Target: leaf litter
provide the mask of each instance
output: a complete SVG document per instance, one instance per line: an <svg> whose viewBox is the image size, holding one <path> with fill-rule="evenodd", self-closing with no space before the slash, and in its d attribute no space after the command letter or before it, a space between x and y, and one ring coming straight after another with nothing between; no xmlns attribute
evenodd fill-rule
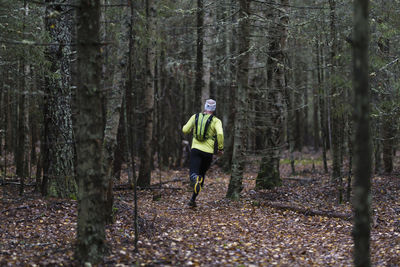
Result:
<svg viewBox="0 0 400 267"><path fill-rule="evenodd" d="M174 179L173 183L163 183L162 189L142 190L138 192L139 214L139 253L134 249L133 190L118 190L114 191L115 203L115 222L107 227L107 241L109 250L101 266L159 265L164 266L317 266L352 266L352 219L338 218L331 214L352 214L350 203L337 204L337 193L319 166L311 172L306 164L297 167L300 178L307 177L308 181L291 179L290 166L282 164L283 185L277 189L254 191L257 167L249 166L244 176L244 187L241 201L232 202L224 198L230 177L215 166L209 170L204 187L199 196L197 208L188 208L187 203L191 194L188 189L187 170L161 171L162 183ZM0 266L66 266L77 265L74 256L76 233L76 212L77 204L75 200L44 199L32 192L27 192L24 197L17 197L17 187L10 185L5 185L1 194L0 211ZM386 176L380 175L373 178L373 211L374 217L371 235L371 255L373 266L400 266L400 178L396 175ZM306 211L320 210L322 215L313 215ZM158 183L159 170L154 175L154 183ZM126 173L119 183L126 183ZM154 199L154 193L160 196Z"/></svg>

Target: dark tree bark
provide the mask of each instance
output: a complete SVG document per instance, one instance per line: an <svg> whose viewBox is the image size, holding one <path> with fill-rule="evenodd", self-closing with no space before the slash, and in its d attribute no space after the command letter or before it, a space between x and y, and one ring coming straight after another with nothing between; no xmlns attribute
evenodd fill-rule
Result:
<svg viewBox="0 0 400 267"><path fill-rule="evenodd" d="M343 112L341 103L342 99L340 91L334 79L331 79L331 122L332 144L332 181L338 190L338 200L340 204L342 201L343 190L341 166L341 130L342 126L341 113ZM330 10L330 17L331 51L330 50L331 75L336 75L337 62L336 58L338 47L337 33L336 24L336 0L329 0Z"/></svg>
<svg viewBox="0 0 400 267"><path fill-rule="evenodd" d="M137 182L138 186L142 187L146 187L150 186L151 180L151 172L153 160L152 156L153 154L152 150L153 132L154 96L154 82L155 60L155 48L156 42L155 38L156 18L156 9L154 0L146 0L146 26L149 37L148 45L146 49L146 88L144 96L144 111L143 109L144 128L143 143L141 149L141 157L139 175Z"/></svg>
<svg viewBox="0 0 400 267"><path fill-rule="evenodd" d="M215 5L214 1L210 0L203 0L203 5L204 9L203 13L204 17L203 22L203 53L202 51L203 59L203 70L201 99L200 106L204 104L206 100L210 98L211 92L211 86L212 82L211 78L211 69L213 61L212 53L214 52L213 41L213 32L215 12Z"/></svg>
<svg viewBox="0 0 400 267"><path fill-rule="evenodd" d="M119 37L114 40L115 45L112 51L116 57L116 61L111 90L109 90L106 99L106 121L104 133L103 148L103 165L105 178L107 179L108 186L107 193L105 197L106 201L106 211L105 215L108 223L112 223L113 192L112 193L114 175L113 174L114 155L117 145L117 136L120 122L122 106L122 101L124 97L125 89L125 79L127 71L127 62L129 49L128 48L128 29L127 25L128 23L127 8L118 8L117 18L121 24L119 30L121 33Z"/></svg>
<svg viewBox="0 0 400 267"><path fill-rule="evenodd" d="M284 56L284 51L286 46L287 36L287 30L289 19L287 8L289 5L289 0L280 0L279 4L282 6L274 15L276 19L275 27L271 29L270 36L274 36L271 41L269 48L270 58L274 58L274 62L269 62L272 66L268 66L273 70L272 78L274 82L273 86L268 88L268 104L270 113L267 134L267 140L266 151L262 158L259 171L256 180L256 189L269 189L281 184L279 165L281 154L283 139L283 123L284 101L283 97L285 93Z"/></svg>
<svg viewBox="0 0 400 267"><path fill-rule="evenodd" d="M123 99L120 113L120 119L118 127L117 140L117 145L114 154L113 172L113 176L118 180L120 180L122 168L122 164L125 162L126 158L127 144L126 139L127 141L126 130L126 116L125 112L126 108L125 102ZM126 85L124 89L126 92Z"/></svg>
<svg viewBox="0 0 400 267"><path fill-rule="evenodd" d="M320 147L320 132L318 110L319 112L319 96L318 89L319 87L314 85L313 88L313 98L312 96L313 102L313 141L314 151L318 151ZM314 74L315 76L315 71Z"/></svg>
<svg viewBox="0 0 400 267"><path fill-rule="evenodd" d="M82 0L77 2L77 53L78 57L77 70L76 121L75 127L76 137L78 193L78 212L77 235L76 258L82 263L98 263L103 257L105 250L105 222L104 213L105 201L104 197L107 187L107 180L104 175L101 165L102 160L103 134L102 101L102 96L100 84L101 70L100 17L100 1L88 1Z"/></svg>
<svg viewBox="0 0 400 267"><path fill-rule="evenodd" d="M46 78L46 92L44 114L44 156L46 187L44 194L49 196L63 198L72 197L76 197L77 187L74 175L74 167L73 160L74 156L72 120L71 116L71 99L70 62L71 46L72 16L70 7L65 6L65 1L59 0L46 0L46 10L45 25L53 44L48 47L46 53L47 58L50 63L50 71Z"/></svg>
<svg viewBox="0 0 400 267"><path fill-rule="evenodd" d="M242 182L245 163L245 133L247 101L248 85L249 61L250 29L249 10L250 12L250 0L239 0L239 4L240 8L239 13L239 24L238 35L239 41L239 53L237 77L237 83L238 81L237 90L235 96L235 105L236 111L234 125L234 131L232 165L232 171L227 193L227 197L234 200L238 200L240 197L240 193L242 189Z"/></svg>
<svg viewBox="0 0 400 267"><path fill-rule="evenodd" d="M397 121L393 119L395 115L393 111L395 110L397 103L392 102L394 101L396 93L390 81L391 79L390 75L386 70L381 73L382 77L382 81L379 87L383 91L381 94L381 108L383 112L382 119L382 126L381 130L382 138L382 154L383 166L384 172L390 174L393 170L393 152L395 144L396 135ZM382 55L383 59L387 60L391 60L390 50L390 39L385 36L381 36L378 40L378 47ZM381 7L385 14L381 22L385 25L389 23L389 12L385 12L388 8L388 1L381 1Z"/></svg>
<svg viewBox="0 0 400 267"><path fill-rule="evenodd" d="M225 150L222 161L223 163L223 169L227 172L231 171L233 151L234 129L234 124L236 111L235 106L235 99L237 83L233 82L235 81L236 66L234 61L232 58L232 54L236 54L237 47L236 43L234 39L237 34L235 27L232 25L236 23L236 16L234 15L234 11L237 4L236 0L224 0L227 2L223 3L227 6L227 17L230 18L229 22L226 26L226 40L225 53L227 60L227 71L226 75L227 83L227 87L228 93L222 92L222 96L228 98L224 107L225 108L223 112L225 116L222 118L224 127L225 143Z"/></svg>
<svg viewBox="0 0 400 267"><path fill-rule="evenodd" d="M322 49L320 47L320 42L318 38L316 41L316 48L317 70L318 88L319 108L320 116L321 136L322 148L323 164L325 173L328 173L327 158L326 154L327 146L327 130L326 126L325 97L325 93L323 89L322 82L322 78L323 76L321 68Z"/></svg>
<svg viewBox="0 0 400 267"><path fill-rule="evenodd" d="M203 63L204 29L204 0L197 0L197 32L196 55L196 76L194 92L194 101L193 105L194 109L193 111L197 112L197 109L201 109L201 97L203 85L203 71L204 73Z"/></svg>
<svg viewBox="0 0 400 267"><path fill-rule="evenodd" d="M368 65L369 65L368 57L369 35L369 0L354 0L354 29L353 54L354 82L355 98L354 102L355 132L355 176L353 208L354 210L354 225L353 229L354 249L354 265L366 267L371 265L370 256L370 233L371 211L371 194L370 190L371 186L372 155L370 129L370 95Z"/></svg>
<svg viewBox="0 0 400 267"><path fill-rule="evenodd" d="M30 90L30 84L29 80L31 68L24 57L20 62L20 74L22 74L22 78L20 84L20 97L18 105L18 138L16 158L16 173L20 179L20 185L19 192L21 196L24 191L24 182L26 177L28 177L29 155L29 99L27 95ZM24 15L23 20L22 31L25 35L26 22L26 18L29 14L29 8L26 0L24 2ZM24 55L26 55L26 51L24 51Z"/></svg>

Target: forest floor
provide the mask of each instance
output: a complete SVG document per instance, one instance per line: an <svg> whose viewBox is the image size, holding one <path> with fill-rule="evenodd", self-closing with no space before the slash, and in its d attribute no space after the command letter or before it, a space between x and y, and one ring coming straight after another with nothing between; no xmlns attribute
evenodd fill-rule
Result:
<svg viewBox="0 0 400 267"><path fill-rule="evenodd" d="M133 190L115 190L115 223L107 227L107 238L109 252L101 266L152 265L173 266L260 266L352 266L352 236L351 207L349 203L338 205L337 194L329 180L329 175L324 173L320 161L311 159L319 156L310 154L296 161L297 175L292 175L288 162L283 159L281 169L284 185L273 190L254 191L257 168L256 159L246 169L242 199L234 203L224 198L230 178L214 165L208 172L204 187L198 198L198 208L189 208L187 204L191 194L188 190L188 171L184 169L175 171L154 171L152 183L158 183L160 178L163 182L173 180L174 182L163 184L161 190L144 190L138 192L140 221L139 252L134 252L133 199ZM9 184L0 188L0 266L37 266L50 265L67 266L76 265L74 258L74 243L76 239L76 200L43 199L28 187L24 196L19 198L17 185ZM373 207L374 217L371 236L371 251L373 266L400 266L400 183L399 172L388 176L376 174L373 178ZM126 175L122 176L121 184L126 183Z"/></svg>

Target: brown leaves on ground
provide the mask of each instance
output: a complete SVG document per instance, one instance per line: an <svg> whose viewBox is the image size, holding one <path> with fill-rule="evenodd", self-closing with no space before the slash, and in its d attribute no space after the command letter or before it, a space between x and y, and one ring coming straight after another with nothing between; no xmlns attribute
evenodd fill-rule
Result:
<svg viewBox="0 0 400 267"><path fill-rule="evenodd" d="M245 174L243 196L241 202L231 202L225 198L229 175L221 173L217 167L213 167L208 173L204 187L198 198L198 208L187 208L187 203L191 194L187 189L187 170L161 172L162 181L175 180L171 183L163 184L163 190L139 191L140 236L139 241L139 253L134 252L133 204L133 192L129 190L115 191L115 223L107 228L107 241L110 247L109 254L105 256L103 265L107 266L140 264L145 265L169 265L173 266L190 265L224 265L235 266L282 265L293 266L316 265L347 266L352 265L352 225L350 220L330 216L331 213L351 214L350 204L337 204L337 193L329 183L329 177L321 173L308 171L305 164L299 166L300 176L291 176L285 163L282 167L282 176L293 178L283 180L283 186L273 190L254 191L255 168ZM0 208L0 266L31 265L75 265L73 256L76 233L76 202L71 200L42 199L36 195L28 192L24 198L18 198L15 186L8 184L3 193ZM396 176L379 176L373 178L373 196L374 222L372 230L372 260L374 265L383 266L400 266L400 179ZM322 210L326 216L311 216L306 210ZM292 210L272 207L277 203L296 207ZM158 183L159 172L154 172L154 183ZM160 195L160 199L156 201L155 194ZM295 179L305 177L307 181Z"/></svg>

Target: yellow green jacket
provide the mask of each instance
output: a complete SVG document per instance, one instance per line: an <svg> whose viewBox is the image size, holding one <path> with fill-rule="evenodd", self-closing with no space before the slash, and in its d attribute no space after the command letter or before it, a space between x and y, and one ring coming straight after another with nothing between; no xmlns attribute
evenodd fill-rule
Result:
<svg viewBox="0 0 400 267"><path fill-rule="evenodd" d="M217 137L218 147L219 150L223 150L224 146L224 138L222 124L221 120L214 116L209 127L208 134L210 136L215 136ZM210 138L202 142L199 141L195 138L193 138L192 143L192 149L195 148L204 152L209 153L214 153L214 145L215 141L214 138ZM190 133L193 129L195 125L195 120L196 114L192 115L188 122L183 126L182 130L184 134L186 134Z"/></svg>

